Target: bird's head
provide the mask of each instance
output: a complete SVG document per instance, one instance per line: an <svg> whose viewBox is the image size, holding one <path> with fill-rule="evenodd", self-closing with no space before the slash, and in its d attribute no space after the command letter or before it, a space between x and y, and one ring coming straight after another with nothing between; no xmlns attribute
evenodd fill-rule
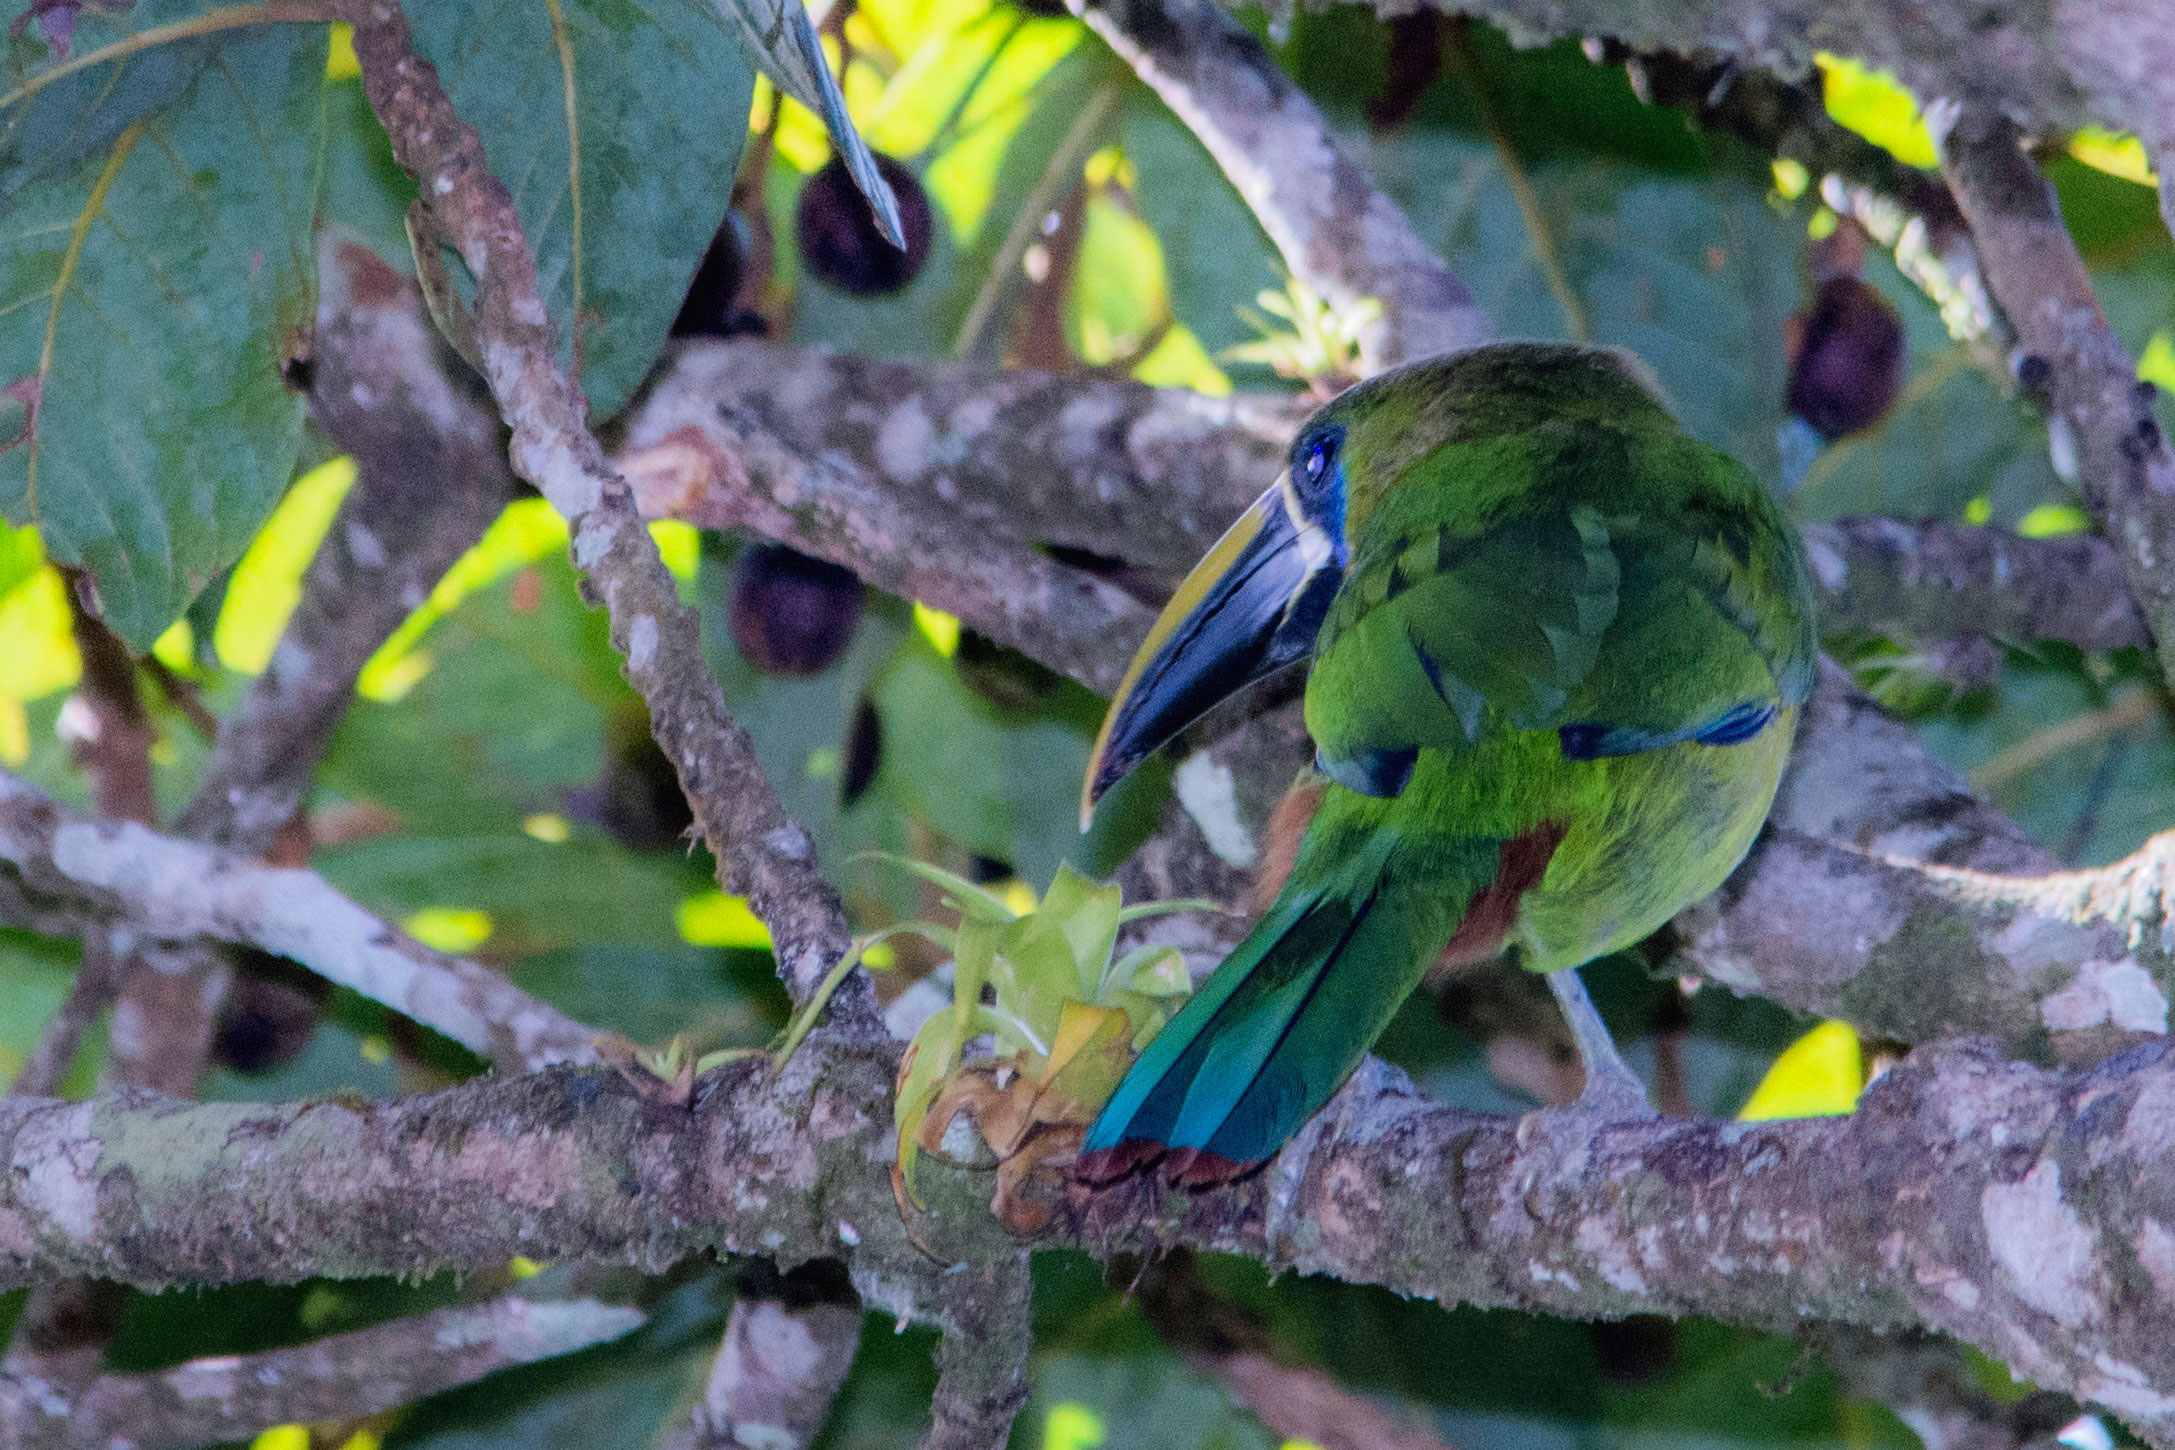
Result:
<svg viewBox="0 0 2175 1450"><path fill-rule="evenodd" d="M1179 586L1138 650L1106 713L1083 786L1083 829L1099 797L1146 757L1215 705L1247 685L1307 656L1344 576L1350 545L1381 500L1400 487L1460 487L1456 469L1428 466L1453 445L1580 418L1631 427L1648 420L1674 427L1643 364L1620 350L1563 344L1504 343L1425 360L1360 383L1320 408L1297 433L1284 472L1226 532Z"/></svg>

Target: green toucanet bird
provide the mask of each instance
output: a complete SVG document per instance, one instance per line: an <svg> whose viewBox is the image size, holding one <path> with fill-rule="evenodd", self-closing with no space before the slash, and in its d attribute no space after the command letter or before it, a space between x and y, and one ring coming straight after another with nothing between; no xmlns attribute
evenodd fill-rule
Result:
<svg viewBox="0 0 2175 1450"><path fill-rule="evenodd" d="M1569 969L1636 942L1722 882L1749 848L1771 805L1815 666L1814 606L1799 537L1746 468L1683 433L1632 359L1611 349L1503 343L1413 365L1356 386L1319 410L1296 437L1287 471L1232 527L1182 585L1142 645L1111 706L1086 779L1084 811L1116 780L1212 705L1252 681L1311 653L1304 708L1317 762L1296 788L1318 798L1283 886L1256 926L1140 1056L1086 1135L1079 1171L1098 1181L1159 1157L1179 1181L1213 1182L1272 1155L1341 1085L1436 958L1475 963L1508 949L1558 987L1587 1059L1589 1095L1603 1074L1638 1093Z"/></svg>

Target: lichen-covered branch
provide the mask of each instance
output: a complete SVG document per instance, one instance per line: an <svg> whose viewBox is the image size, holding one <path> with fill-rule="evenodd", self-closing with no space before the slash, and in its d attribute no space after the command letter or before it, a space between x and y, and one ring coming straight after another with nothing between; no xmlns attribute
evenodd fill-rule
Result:
<svg viewBox="0 0 2175 1450"><path fill-rule="evenodd" d="M2159 645L2163 672L2175 679L2175 459L2154 415L2154 387L2137 379L2135 365L2100 310L2088 273L2062 218L2054 190L2023 150L2023 135L2013 123L1985 108L1966 108L1941 137L1943 170L1977 242L1988 286L2018 334L2021 378L2043 398L2058 455L2069 454L2086 500L2118 546L2130 584ZM2175 45L2175 11L2161 6L2164 45Z"/></svg>
<svg viewBox="0 0 2175 1450"><path fill-rule="evenodd" d="M1371 297L1383 314L1359 334L1363 365L1369 371L1483 342L1491 333L1485 313L1361 166L1340 151L1326 118L1253 35L1210 0L1074 0L1074 8L1193 131L1255 215L1293 274L1342 312Z"/></svg>
<svg viewBox="0 0 2175 1450"><path fill-rule="evenodd" d="M2056 640L2089 651L2152 646L2152 637L2126 583L2121 560L2105 539L2089 534L2028 538L2000 529L1932 520L1905 522L1870 515L1805 526L1803 532L1820 588L1822 628L1831 635L1859 632L1932 642L1982 636L2019 644Z"/></svg>
<svg viewBox="0 0 2175 1450"><path fill-rule="evenodd" d="M2175 11L2155 3L2100 4L2097 0L1986 0L1970 5L1929 5L1913 0L1518 0L1434 0L1435 8L1485 18L1525 45L1567 37L1609 36L1639 51L1709 52L1791 77L1807 75L1819 50L1855 57L1894 73L1921 98L1950 97L2003 113L2043 131L2064 131L2092 123L2139 135L2155 157L2175 154L2175 73L2160 61L2175 50ZM1397 15L1411 8L1401 0L1373 0L1378 12Z"/></svg>
<svg viewBox="0 0 2175 1450"><path fill-rule="evenodd" d="M1564 1111L1506 1120L1429 1103L1391 1070L1370 1065L1269 1169L1224 1190L1173 1196L1146 1178L1064 1203L1041 1243L1080 1245L1099 1255L1183 1245L1249 1255L1275 1269L1319 1273L1452 1303L1510 1306L1580 1317L1687 1312L1785 1330L1808 1316L1874 1326L1926 1325L1971 1341L2043 1384L2111 1408L2159 1444L2175 1443L2175 1186L2161 1169L2175 1146L2175 1045L2161 1039L2080 1073L2018 1065L1970 1043L1920 1049L1876 1083L1851 1118L1751 1125L1662 1119L1607 1123ZM0 1105L0 1287L76 1272L144 1284L413 1273L496 1262L515 1252L658 1265L698 1250L846 1259L867 1301L883 1306L886 1276L918 1261L890 1198L887 1052L817 1038L783 1084L758 1062L729 1069L694 1110L647 1098L610 1071L558 1069L382 1103L187 1104L126 1092L76 1104L26 1099ZM986 1177L933 1168L919 1240L970 1280L1018 1261L986 1212Z"/></svg>
<svg viewBox="0 0 2175 1450"><path fill-rule="evenodd" d="M641 1310L584 1300L538 1302L510 1296L480 1304L447 1308L284 1349L195 1360L158 1372L102 1374L78 1389L0 1375L0 1441L15 1450L102 1450L125 1444L135 1450L165 1450L248 1438L276 1424L362 1417L475 1381L497 1370L562 1355L622 1336L644 1322Z"/></svg>
<svg viewBox="0 0 2175 1450"><path fill-rule="evenodd" d="M105 934L152 948L218 942L253 947L285 957L431 1027L510 1070L597 1060L593 1031L525 993L490 968L429 949L367 912L308 869L269 867L222 848L166 837L137 824L83 820L19 778L0 770L0 920L48 933Z"/></svg>
<svg viewBox="0 0 2175 1450"><path fill-rule="evenodd" d="M742 524L853 569L872 584L940 604L978 628L1099 689L1112 687L1159 600L1278 466L1291 415L1135 385L958 367L834 358L761 343L735 342L683 350L629 427L623 461L646 509L711 526ZM1915 1042L1953 1033L1988 1033L2014 1047L2088 1053L2124 1032L2163 1029L2175 971L2154 941L2131 946L2127 923L2073 922L2065 911L1963 891L1918 869L1919 861L2026 879L2057 870L2053 861L1831 668L1807 714L1768 838L1721 893L1682 920L1685 964L1729 985ZM2136 642L2143 629L2106 544L1860 519L1807 531L1823 594L1859 626L1946 640L1968 619L2007 638L2058 637L2105 647ZM1178 809L1135 867L1155 895L1208 895L1242 907L1258 838L1286 783L1311 753L1295 723L1274 715L1180 772ZM1861 590L1893 612L1849 614Z"/></svg>
<svg viewBox="0 0 2175 1450"><path fill-rule="evenodd" d="M417 56L399 4L381 0L347 0L338 8L353 24L365 91L400 163L416 175L434 224L477 278L472 320L484 374L501 417L510 429L514 472L536 485L569 522L574 560L592 597L603 604L628 677L649 707L652 732L675 771L727 889L745 897L770 930L781 974L796 1000L806 999L850 942L837 894L818 873L810 838L785 814L703 660L696 614L682 602L622 480L607 463L588 427L580 390L559 366L556 330L539 294L535 260L509 191L490 171L477 132L458 115L430 63ZM831 1021L870 1036L881 1030L866 977L857 974L831 1001Z"/></svg>

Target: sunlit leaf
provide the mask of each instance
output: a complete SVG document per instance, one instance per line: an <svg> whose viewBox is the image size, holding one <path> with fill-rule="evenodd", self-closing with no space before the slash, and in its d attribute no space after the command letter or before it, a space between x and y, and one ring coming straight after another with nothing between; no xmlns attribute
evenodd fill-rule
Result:
<svg viewBox="0 0 2175 1450"><path fill-rule="evenodd" d="M264 671L299 599L302 578L357 474L353 459L342 457L322 465L297 480L237 563L226 590L213 642L225 667L252 674Z"/></svg>
<svg viewBox="0 0 2175 1450"><path fill-rule="evenodd" d="M1822 76L1822 92L1829 115L1837 122L1887 150L1908 165L1931 168L1938 163L1938 151L1925 124L1917 99L1887 71L1875 70L1854 59L1823 53L1816 57Z"/></svg>
<svg viewBox="0 0 2175 1450"><path fill-rule="evenodd" d="M1852 1111L1863 1088L1863 1067L1858 1035L1848 1022L1826 1021L1806 1033L1780 1055L1738 1115L1742 1122L1845 1114Z"/></svg>

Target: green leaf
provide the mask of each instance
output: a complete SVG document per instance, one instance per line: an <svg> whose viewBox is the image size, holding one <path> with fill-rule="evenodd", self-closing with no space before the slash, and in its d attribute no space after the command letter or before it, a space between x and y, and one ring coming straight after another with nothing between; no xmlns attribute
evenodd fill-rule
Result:
<svg viewBox="0 0 2175 1450"><path fill-rule="evenodd" d="M1285 273L1281 259L1254 216L1192 133L1149 92L1130 96L1121 122L1124 153L1137 172L1135 193L1141 216L1161 242L1171 306L1179 322L1190 327L1210 354L1251 341L1256 335L1240 314L1263 289L1281 286Z"/></svg>
<svg viewBox="0 0 2175 1450"><path fill-rule="evenodd" d="M404 272L413 271L413 256L405 225L406 210L418 195L414 179L393 157L390 142L364 95L359 77L346 77L327 85L327 147L320 217L354 235L382 259Z"/></svg>
<svg viewBox="0 0 2175 1450"><path fill-rule="evenodd" d="M315 308L311 231L321 161L326 30L312 25L218 29L233 12L167 2L118 13L84 9L73 41L78 62L157 25L192 24L206 32L183 45L160 45L41 84L53 63L26 64L34 45L18 41L0 85L0 200L6 232L0 254L0 390L0 514L40 526L53 559L91 570L109 623L134 646L146 648L206 583L238 556L288 480L301 435L301 399L281 382L283 362L306 348Z"/></svg>
<svg viewBox="0 0 2175 1450"><path fill-rule="evenodd" d="M518 6L441 0L412 9L417 48L436 65L460 114L479 130L493 171L509 186L537 259L541 289L562 337L562 357L577 363L595 421L615 413L655 360L697 265L723 218L746 129L754 76L721 19L704 0L658 0L642 7L613 0L554 0Z"/></svg>

